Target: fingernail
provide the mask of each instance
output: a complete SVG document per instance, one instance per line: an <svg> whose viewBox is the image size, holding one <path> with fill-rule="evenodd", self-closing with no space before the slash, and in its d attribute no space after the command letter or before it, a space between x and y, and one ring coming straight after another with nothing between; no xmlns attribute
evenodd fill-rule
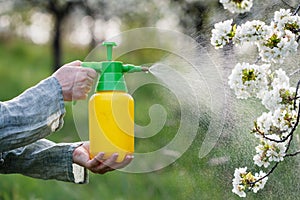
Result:
<svg viewBox="0 0 300 200"><path fill-rule="evenodd" d="M133 159L135 157L132 155L127 155L126 158L129 159Z"/></svg>
<svg viewBox="0 0 300 200"><path fill-rule="evenodd" d="M98 156L96 157L101 159L104 155L104 154L105 153L101 152L97 155Z"/></svg>

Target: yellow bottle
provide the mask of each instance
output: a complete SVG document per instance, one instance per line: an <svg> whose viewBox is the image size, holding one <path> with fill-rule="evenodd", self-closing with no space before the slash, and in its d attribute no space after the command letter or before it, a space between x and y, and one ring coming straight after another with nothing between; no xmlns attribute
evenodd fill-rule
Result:
<svg viewBox="0 0 300 200"><path fill-rule="evenodd" d="M100 152L105 152L104 159L109 158L112 154L117 152L119 154L117 162L121 162L127 154L131 154L134 153L134 101L132 97L125 92L119 91L100 91L92 96L89 102L89 127L90 149L90 153L92 158Z"/></svg>
<svg viewBox="0 0 300 200"><path fill-rule="evenodd" d="M118 153L117 162L121 162L127 154L134 154L134 99L128 94L124 78L123 73L128 72L148 71L148 69L143 67L131 65L123 65L123 63L118 61L112 61L112 48L117 45L113 42L106 42L102 44L107 47L107 61L99 62L83 62L81 66L95 69L100 75L95 94L89 99L89 128L90 150L90 157L92 158L101 152L104 152L104 159L109 158L114 153Z"/></svg>

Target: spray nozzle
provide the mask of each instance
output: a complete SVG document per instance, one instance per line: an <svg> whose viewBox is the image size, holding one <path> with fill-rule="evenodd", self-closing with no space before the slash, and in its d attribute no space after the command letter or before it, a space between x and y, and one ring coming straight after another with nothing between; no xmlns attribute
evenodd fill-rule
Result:
<svg viewBox="0 0 300 200"><path fill-rule="evenodd" d="M125 64L124 66L123 64L123 72L129 72L127 73L138 72L146 72L150 71L148 69L148 67L142 66L137 66L129 64Z"/></svg>

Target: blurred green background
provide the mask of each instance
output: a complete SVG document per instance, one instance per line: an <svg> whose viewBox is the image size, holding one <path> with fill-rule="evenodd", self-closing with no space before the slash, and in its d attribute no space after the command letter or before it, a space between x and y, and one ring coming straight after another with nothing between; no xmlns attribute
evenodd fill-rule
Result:
<svg viewBox="0 0 300 200"><path fill-rule="evenodd" d="M147 26L165 28L179 31L192 36L210 51L209 34L214 22L231 18L235 18L239 21L250 19L254 16L264 19L271 15L277 8L286 6L282 1L266 2L255 1L254 13L239 15L233 15L223 10L217 0L208 1L194 0L139 1L135 0L122 1L90 0L68 0L30 1L14 0L12 1L0 1L0 101L5 101L15 97L25 90L52 74L57 67L74 60L84 60L94 46L115 34L135 28ZM209 114L204 121L200 121L197 136L187 151L175 162L162 170L141 174L130 174L117 171L103 175L90 174L90 183L86 185L78 185L50 180L46 181L31 178L20 175L0 175L0 200L71 199L107 199L111 200L152 199L240 199L231 192L232 186L231 182L235 167L253 166L252 157L255 152L253 138L247 133L251 127L249 113L258 115L261 111L257 106L257 102L253 101L242 102L230 99L228 107L230 121L226 122L224 130L215 148L205 158L199 159L198 153L209 125ZM134 96L138 100L136 104L136 121L140 124L146 124L150 122L147 114L150 105L158 102L169 106L170 117L175 123L167 123L162 131L155 137L145 140L138 141L138 147L140 151L156 148L158 144L162 146L172 139L178 127L177 111L176 103L169 104L174 98L162 88L150 85L140 88ZM264 190L256 194L248 194L247 199L299 199L300 187L298 168L300 164L298 159L287 159L270 178ZM74 142L80 140L75 127L70 103L66 103L67 114L64 119L65 125L60 131L51 135L48 139L58 142ZM134 61L143 63L148 56L156 56L158 60L164 55L160 52L145 51ZM225 81L228 74L225 68L223 76ZM295 6L295 2L290 1L291 6ZM230 57L235 60L233 52ZM128 60L132 59L128 54ZM269 12L264 11L269 8Z"/></svg>

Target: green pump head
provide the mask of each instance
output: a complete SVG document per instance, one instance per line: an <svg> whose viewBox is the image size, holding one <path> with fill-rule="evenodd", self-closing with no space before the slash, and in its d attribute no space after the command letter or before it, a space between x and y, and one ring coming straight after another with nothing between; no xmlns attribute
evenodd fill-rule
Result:
<svg viewBox="0 0 300 200"><path fill-rule="evenodd" d="M100 73L99 81L97 85L96 91L113 91L111 90L119 91L123 91L127 92L127 89L123 74L123 73L127 72L132 73L130 72L135 72L148 71L147 67L136 66L129 64L123 64L122 62L118 61L112 61L112 50L114 46L118 46L113 42L105 42L101 45L106 46L107 54L107 61L99 62L83 62L82 65L84 67L88 67L93 69Z"/></svg>

